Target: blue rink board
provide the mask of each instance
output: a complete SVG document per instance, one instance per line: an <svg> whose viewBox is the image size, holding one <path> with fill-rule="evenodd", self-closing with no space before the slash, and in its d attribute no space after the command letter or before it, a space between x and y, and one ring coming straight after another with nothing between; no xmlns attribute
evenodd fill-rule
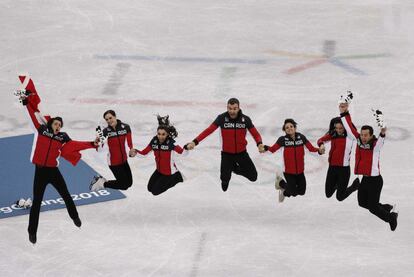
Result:
<svg viewBox="0 0 414 277"><path fill-rule="evenodd" d="M18 208L14 203L21 198L32 198L33 192L34 166L30 161L30 157L33 140L33 135L28 135L0 138L0 219L15 216L28 214L31 210ZM72 194L74 201L77 206L125 198L126 196L118 190L102 190L98 192L89 192L89 185L94 175L99 174L82 160L75 167L61 157L59 167L68 187L69 192ZM48 185L44 195L41 211L45 211L66 208L61 198L52 185Z"/></svg>

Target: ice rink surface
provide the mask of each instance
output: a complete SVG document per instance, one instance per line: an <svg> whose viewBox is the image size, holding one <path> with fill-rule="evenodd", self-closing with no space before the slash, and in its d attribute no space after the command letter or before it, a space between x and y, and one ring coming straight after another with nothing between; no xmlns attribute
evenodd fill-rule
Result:
<svg viewBox="0 0 414 277"><path fill-rule="evenodd" d="M152 155L130 161L134 176L134 184L124 200L78 207L83 224L81 230L74 227L65 210L41 213L37 244L33 248L27 237L28 216L3 219L0 223L0 276L412 276L414 269L414 219L413 144L414 32L414 3L408 0L384 1L375 0L359 1L188 1L18 1L2 0L0 4L0 86L2 98L0 105L0 137L31 133L25 112L11 94L19 85L17 73L29 71L43 99L42 112L62 116L65 121L64 129L75 139L92 139L97 124L103 124L102 113L112 107L120 119L132 125L135 147L142 149L156 132L156 113L169 114L179 133L178 141L181 145L191 140L225 110L227 99L233 96L240 98L242 110L250 116L267 144L273 144L281 132L282 120L292 116L299 124L299 130L313 142L327 130L330 119L337 115L338 96L350 88L356 94L351 110L356 125L374 124L370 107L382 109L389 127L387 140L382 152L381 165L384 182L381 202L396 203L400 212L398 228L392 233L388 224L358 206L355 193L343 202L324 196L327 157L307 156L306 173L308 184L306 196L287 199L279 205L273 183L280 156L259 154L250 135L248 150L258 169L259 177L254 184L234 174L227 193L221 191L219 177L220 151L217 131L187 157L180 159L179 166L187 180L156 198L147 191L147 182L155 167ZM103 157L91 151L84 154L84 160L106 177L112 177Z"/></svg>

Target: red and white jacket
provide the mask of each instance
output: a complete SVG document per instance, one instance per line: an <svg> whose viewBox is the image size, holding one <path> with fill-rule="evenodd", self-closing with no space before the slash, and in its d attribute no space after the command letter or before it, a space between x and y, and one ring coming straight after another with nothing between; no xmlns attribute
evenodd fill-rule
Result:
<svg viewBox="0 0 414 277"><path fill-rule="evenodd" d="M164 175L171 175L178 171L176 164L174 159L175 153L182 154L185 150L179 146L174 144L175 140L171 138L167 138L162 144L158 139L156 135L150 142L146 148L142 150L137 150L140 155L146 155L153 150L156 164L156 170L160 173Z"/></svg>
<svg viewBox="0 0 414 277"><path fill-rule="evenodd" d="M310 152L318 152L318 149L313 146L307 139L305 136L300 133L295 133L295 139L293 139L288 135L283 136L279 137L275 144L270 147L266 147L264 148L273 153L277 151L282 147L283 155L283 172L290 174L301 174L304 172L305 164L304 158L305 152L304 148L306 147Z"/></svg>
<svg viewBox="0 0 414 277"><path fill-rule="evenodd" d="M356 128L352 123L352 120L349 112L341 114L341 119L346 130L348 134L357 140L357 144L355 162L355 167L354 172L356 175L371 176L380 176L380 152L383 146L385 139L385 135L380 134L379 138L374 137L372 140L365 144L362 143L360 136Z"/></svg>
<svg viewBox="0 0 414 277"><path fill-rule="evenodd" d="M236 154L237 153L245 152L247 144L246 135L248 130L258 145L262 143L262 139L259 133L248 116L244 115L240 109L240 111L236 119L232 119L227 112L219 115L213 123L193 140L196 145L203 140L212 133L218 128L221 127L221 135L222 151L226 153Z"/></svg>
<svg viewBox="0 0 414 277"><path fill-rule="evenodd" d="M131 129L129 125L118 120L115 129L110 126L103 129L103 134L107 139L106 144L108 148L108 155L107 159L109 165L114 166L122 164L126 162L128 158L128 151L126 150L127 146L131 149L133 148L132 136Z"/></svg>
<svg viewBox="0 0 414 277"><path fill-rule="evenodd" d="M355 139L351 136L348 136L346 132L342 135L340 135L334 130L321 137L317 142L318 146L321 146L322 144L326 145L330 144L330 148L328 161L330 166L335 166L346 167L350 165L350 159Z"/></svg>

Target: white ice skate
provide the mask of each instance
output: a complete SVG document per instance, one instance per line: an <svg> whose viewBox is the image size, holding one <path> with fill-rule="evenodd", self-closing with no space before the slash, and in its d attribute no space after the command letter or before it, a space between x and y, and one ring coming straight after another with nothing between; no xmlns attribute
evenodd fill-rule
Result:
<svg viewBox="0 0 414 277"><path fill-rule="evenodd" d="M280 183L283 179L283 177L278 173L276 173L275 185L275 189L277 190L281 190L282 188L280 187Z"/></svg>
<svg viewBox="0 0 414 277"><path fill-rule="evenodd" d="M278 197L279 203L282 203L284 201L285 197L284 193L285 189L281 188L280 187L279 194L279 199Z"/></svg>
<svg viewBox="0 0 414 277"><path fill-rule="evenodd" d="M92 191L97 191L103 189L104 189L104 184L107 180L101 176L94 176L93 180L91 182L89 189Z"/></svg>
<svg viewBox="0 0 414 277"><path fill-rule="evenodd" d="M24 99L25 100L31 93L32 92L25 90L27 89L18 89L20 90L16 90L14 93L15 96L18 97L20 103L22 103Z"/></svg>
<svg viewBox="0 0 414 277"><path fill-rule="evenodd" d="M24 204L24 208L27 209L31 208L32 204L32 202L31 198L28 198L25 202Z"/></svg>
<svg viewBox="0 0 414 277"><path fill-rule="evenodd" d="M350 104L352 101L353 97L353 93L351 91L347 91L346 94L342 94L340 97L339 101L337 102L340 104Z"/></svg>
<svg viewBox="0 0 414 277"><path fill-rule="evenodd" d="M382 112L380 110L376 110L372 108L373 116L374 116L378 126L381 128L385 128L386 126Z"/></svg>
<svg viewBox="0 0 414 277"><path fill-rule="evenodd" d="M16 205L20 208L24 209L28 209L32 206L32 202L31 198L26 199L22 198L20 199L16 202Z"/></svg>
<svg viewBox="0 0 414 277"><path fill-rule="evenodd" d="M99 144L102 148L105 143L106 139L106 138L103 134L102 130L100 126L99 125L96 129L96 135L99 140Z"/></svg>

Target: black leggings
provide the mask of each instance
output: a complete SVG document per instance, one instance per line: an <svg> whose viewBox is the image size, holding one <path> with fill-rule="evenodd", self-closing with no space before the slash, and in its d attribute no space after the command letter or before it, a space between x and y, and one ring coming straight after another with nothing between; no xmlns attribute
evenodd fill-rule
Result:
<svg viewBox="0 0 414 277"><path fill-rule="evenodd" d="M354 190L352 187L348 187L350 176L350 166L343 167L339 166L329 166L326 179L325 188L326 197L329 198L333 195L336 189L336 197L338 201L342 201L348 197Z"/></svg>
<svg viewBox="0 0 414 277"><path fill-rule="evenodd" d="M171 175L164 175L155 170L150 179L148 183L148 191L152 193L154 195L158 195L164 192L173 187L178 183L183 182L183 179L181 173L177 171L177 172Z"/></svg>
<svg viewBox="0 0 414 277"><path fill-rule="evenodd" d="M63 199L66 205L66 207L71 218L74 219L78 218L77 210L73 200L68 190L64 179L57 167L44 167L36 166L34 179L33 192L33 201L30 213L28 231L31 234L36 234L38 227L39 216L41 205L45 190L48 184L51 183Z"/></svg>
<svg viewBox="0 0 414 277"><path fill-rule="evenodd" d="M104 188L109 188L121 190L126 190L132 186L133 180L131 170L129 165L128 162L122 163L124 164L113 166L109 166L114 175L116 180L111 180L104 183Z"/></svg>
<svg viewBox="0 0 414 277"><path fill-rule="evenodd" d="M244 176L249 180L253 182L257 180L257 171L253 162L249 156L247 152L237 153L238 154L233 154L222 152L221 155L221 173L220 177L222 182L228 183L231 178L231 173L233 172L238 175Z"/></svg>
<svg viewBox="0 0 414 277"><path fill-rule="evenodd" d="M382 204L379 202L382 188L383 184L383 180L381 175L377 176L363 176L361 183L358 190L358 202L360 206L369 210L370 212L386 222L390 222L391 216L390 212L393 207L389 204Z"/></svg>
<svg viewBox="0 0 414 277"><path fill-rule="evenodd" d="M304 195L306 191L306 179L304 173L300 174L292 174L284 173L284 174L286 181L284 180L281 181L280 186L285 190L283 194L287 197L293 196L294 197L298 195Z"/></svg>

